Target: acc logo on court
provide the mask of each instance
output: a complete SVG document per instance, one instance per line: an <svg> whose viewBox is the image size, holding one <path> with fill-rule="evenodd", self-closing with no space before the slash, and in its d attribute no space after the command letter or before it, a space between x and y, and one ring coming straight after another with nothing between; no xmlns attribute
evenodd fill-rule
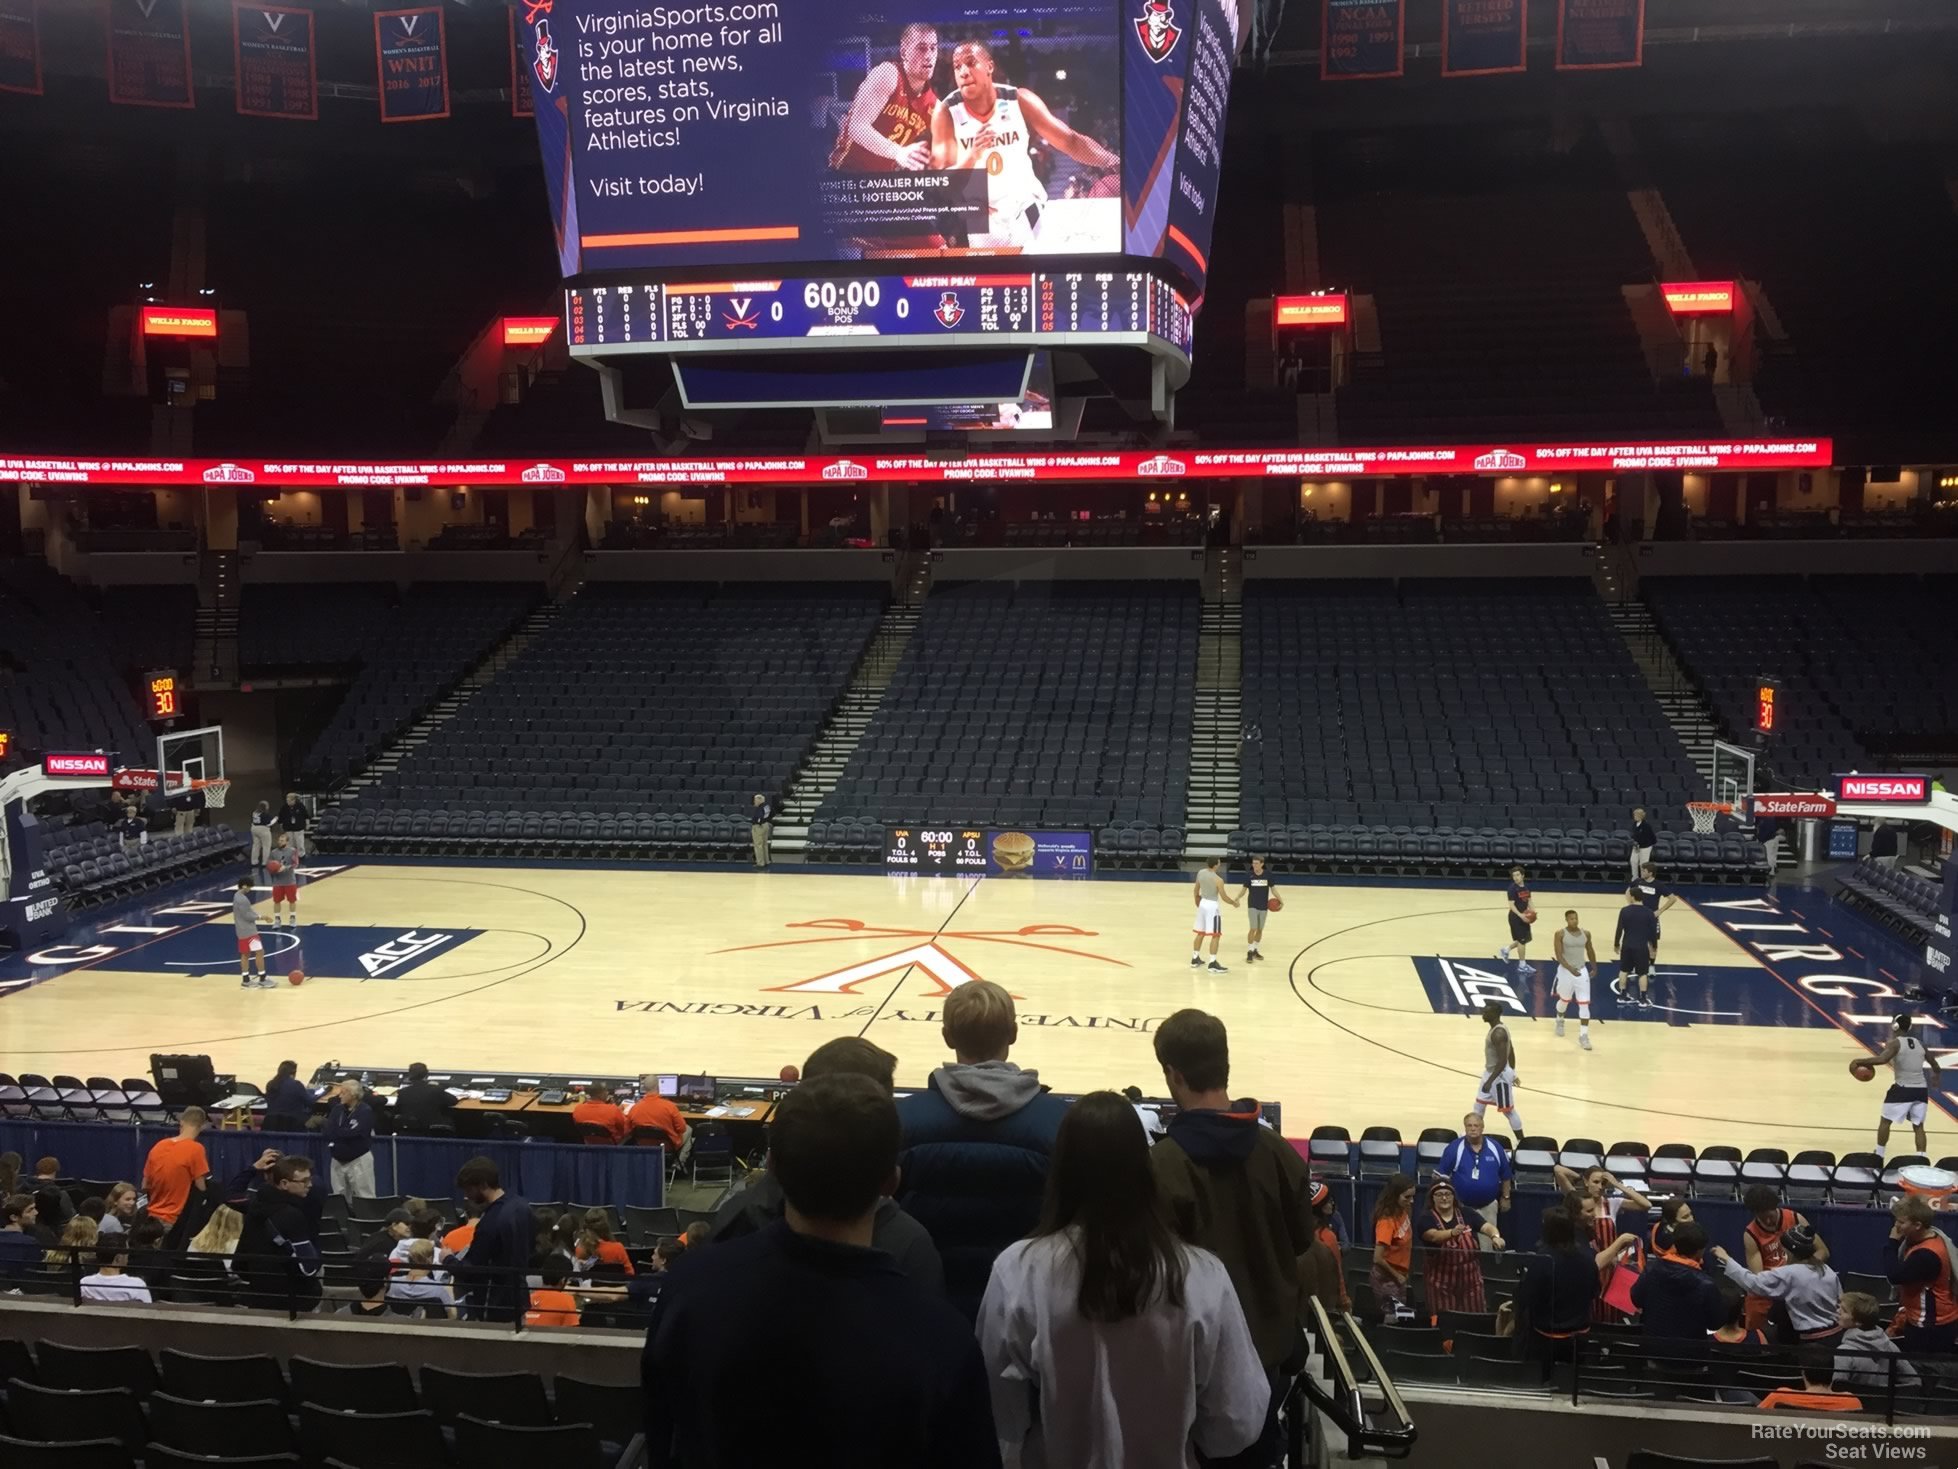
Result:
<svg viewBox="0 0 1958 1469"><path fill-rule="evenodd" d="M410 931L359 955L358 961L367 976L376 977L423 958L435 950L453 941L456 936L451 933L424 934L417 931Z"/></svg>

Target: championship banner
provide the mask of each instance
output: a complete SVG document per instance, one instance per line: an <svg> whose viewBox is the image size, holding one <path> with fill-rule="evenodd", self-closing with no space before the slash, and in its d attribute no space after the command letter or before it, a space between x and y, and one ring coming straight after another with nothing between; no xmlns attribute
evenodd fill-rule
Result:
<svg viewBox="0 0 1958 1469"><path fill-rule="evenodd" d="M110 100L116 104L189 109L195 106L186 8L187 0L107 0L107 72Z"/></svg>
<svg viewBox="0 0 1958 1469"><path fill-rule="evenodd" d="M538 488L602 485L769 485L925 481L950 483L999 481L1068 482L1111 480L1171 483L1186 479L1407 477L1440 474L1561 474L1582 472L1727 471L1824 468L1835 462L1831 439L1645 443L1533 444L1310 449L1078 450L1037 454L975 454L953 461L925 454L739 456L584 460L275 461L60 458L0 455L0 480L55 486L252 486L275 495L287 489L503 486Z"/></svg>
<svg viewBox="0 0 1958 1469"><path fill-rule="evenodd" d="M1322 19L1321 80L1381 78L1397 78L1403 75L1405 0L1326 0Z"/></svg>
<svg viewBox="0 0 1958 1469"><path fill-rule="evenodd" d="M425 6L412 9L378 12L375 16L375 39L381 120L386 124L443 119L450 115L445 34L441 7Z"/></svg>
<svg viewBox="0 0 1958 1469"><path fill-rule="evenodd" d="M239 115L296 120L318 120L317 55L312 11L234 1L234 53L236 76L236 105Z"/></svg>
<svg viewBox="0 0 1958 1469"><path fill-rule="evenodd" d="M1618 69L1641 67L1646 0L1559 0L1555 66L1560 70Z"/></svg>
<svg viewBox="0 0 1958 1469"><path fill-rule="evenodd" d="M36 8L38 0L0 0L0 91L39 95L43 93Z"/></svg>
<svg viewBox="0 0 1958 1469"><path fill-rule="evenodd" d="M1443 77L1466 77L1521 72L1527 69L1526 45L1528 0L1443 0Z"/></svg>
<svg viewBox="0 0 1958 1469"><path fill-rule="evenodd" d="M519 118L531 118L535 116L534 96L530 65L524 53L525 28L518 8L509 11L509 47L512 116Z"/></svg>

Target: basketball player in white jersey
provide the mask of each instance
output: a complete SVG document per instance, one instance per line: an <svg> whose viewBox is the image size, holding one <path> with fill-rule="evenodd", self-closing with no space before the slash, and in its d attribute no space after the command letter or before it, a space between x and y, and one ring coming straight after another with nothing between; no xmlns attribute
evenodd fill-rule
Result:
<svg viewBox="0 0 1958 1469"><path fill-rule="evenodd" d="M1553 945L1556 961L1555 990L1555 1034L1560 1037L1565 1034L1565 1016L1569 1003L1576 1001L1580 1020L1579 1045L1582 1050L1592 1050L1589 1036L1591 984L1597 961L1590 932L1581 927L1576 910L1566 910L1564 927L1557 931Z"/></svg>
<svg viewBox="0 0 1958 1469"><path fill-rule="evenodd" d="M1190 964L1193 969L1203 967L1201 952L1204 941L1207 937L1210 945L1209 973L1228 973L1218 958L1221 930L1221 907L1225 902L1236 908L1240 900L1231 897L1225 889L1219 859L1211 858L1204 869L1198 872L1192 888L1196 911L1193 927L1193 947Z"/></svg>
<svg viewBox="0 0 1958 1469"><path fill-rule="evenodd" d="M1926 1122L1929 1084L1940 1077L1940 1066L1912 1030L1912 1017L1906 1012L1895 1017L1893 1035L1871 1061L1874 1065L1891 1064L1894 1078L1882 1105L1876 1152L1884 1157L1893 1123L1903 1121L1912 1125L1917 1153L1927 1153Z"/></svg>
<svg viewBox="0 0 1958 1469"><path fill-rule="evenodd" d="M1514 1104L1514 1095L1518 1080L1515 1067L1516 1058L1513 1044L1503 1020L1503 1005L1491 999L1485 1005L1481 1016L1489 1027L1485 1042L1485 1054L1482 1076L1473 1105L1475 1116L1483 1116L1487 1106L1493 1105L1502 1113L1519 1142L1524 1135L1523 1122Z"/></svg>
<svg viewBox="0 0 1958 1469"><path fill-rule="evenodd" d="M1026 88L996 83L993 57L987 43L972 39L957 46L952 56L953 78L959 94L939 101L932 119L932 167L937 170L985 170L988 212L985 229L971 232L968 243L974 249L1026 250L1036 242L1039 221L1048 196L1034 169L1029 146L1034 137L1088 166L1107 169L1119 166L1118 156L1057 118L1040 97Z"/></svg>

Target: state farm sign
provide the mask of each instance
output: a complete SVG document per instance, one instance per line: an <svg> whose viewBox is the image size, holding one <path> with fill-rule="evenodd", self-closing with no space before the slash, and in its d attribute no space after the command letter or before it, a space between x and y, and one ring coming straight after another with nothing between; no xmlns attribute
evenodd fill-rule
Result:
<svg viewBox="0 0 1958 1469"><path fill-rule="evenodd" d="M105 753L59 753L51 752L44 755L41 765L44 775L55 777L80 778L108 778L111 768L111 757Z"/></svg>
<svg viewBox="0 0 1958 1469"><path fill-rule="evenodd" d="M1825 818L1835 815L1837 808L1836 801L1827 795L1799 793L1769 793L1753 795L1751 803L1753 817L1796 818Z"/></svg>
<svg viewBox="0 0 1958 1469"><path fill-rule="evenodd" d="M1928 776L1917 774L1895 775L1865 775L1853 774L1838 774L1835 779L1837 800L1844 803L1885 804L1924 804L1929 801L1930 784Z"/></svg>

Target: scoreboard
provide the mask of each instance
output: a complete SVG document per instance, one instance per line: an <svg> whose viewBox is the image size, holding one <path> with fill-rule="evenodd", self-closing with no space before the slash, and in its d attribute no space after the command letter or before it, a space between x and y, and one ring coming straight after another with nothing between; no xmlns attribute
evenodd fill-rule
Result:
<svg viewBox="0 0 1958 1469"><path fill-rule="evenodd" d="M984 830L952 828L889 828L887 832L885 865L888 870L926 875L985 874L989 869Z"/></svg>
<svg viewBox="0 0 1958 1469"><path fill-rule="evenodd" d="M574 355L588 357L618 353L811 349L869 345L949 347L1033 345L1162 345L1187 358L1192 342L1191 308L1179 290L1150 273L1137 270L1065 270L673 282L643 280L572 286L565 293L566 340Z"/></svg>
<svg viewBox="0 0 1958 1469"><path fill-rule="evenodd" d="M157 670L146 674L144 681L144 699L147 718L154 722L165 722L177 719L181 714L179 675L172 671Z"/></svg>

